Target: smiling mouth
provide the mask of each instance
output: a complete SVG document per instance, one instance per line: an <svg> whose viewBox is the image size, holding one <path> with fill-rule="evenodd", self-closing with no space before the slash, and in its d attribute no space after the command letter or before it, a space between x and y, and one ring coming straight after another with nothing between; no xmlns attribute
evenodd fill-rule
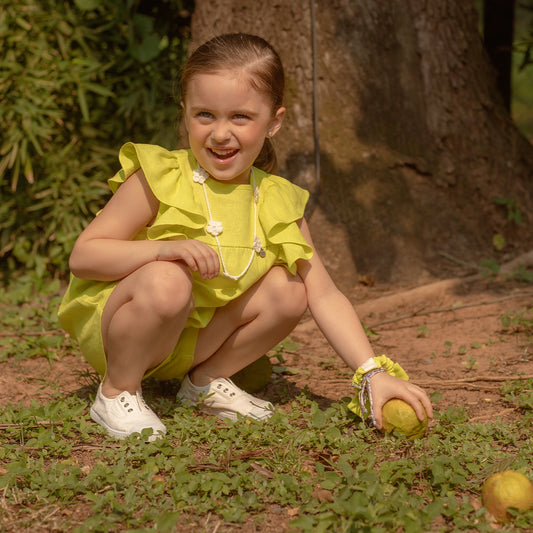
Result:
<svg viewBox="0 0 533 533"><path fill-rule="evenodd" d="M223 160L228 159L237 154L238 153L238 149L232 149L228 150L220 149L209 148L209 151L219 159Z"/></svg>

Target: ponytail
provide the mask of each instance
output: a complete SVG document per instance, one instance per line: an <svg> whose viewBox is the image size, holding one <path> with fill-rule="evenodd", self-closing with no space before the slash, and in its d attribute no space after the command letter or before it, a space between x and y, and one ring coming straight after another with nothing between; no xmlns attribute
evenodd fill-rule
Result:
<svg viewBox="0 0 533 533"><path fill-rule="evenodd" d="M270 174L276 173L278 168L278 163L276 154L275 149L273 143L271 139L267 137L259 154L254 163L254 166Z"/></svg>

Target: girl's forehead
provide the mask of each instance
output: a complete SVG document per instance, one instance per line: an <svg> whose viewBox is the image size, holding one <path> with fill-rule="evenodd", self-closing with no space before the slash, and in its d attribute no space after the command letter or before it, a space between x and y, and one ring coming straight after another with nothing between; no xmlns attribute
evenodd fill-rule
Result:
<svg viewBox="0 0 533 533"><path fill-rule="evenodd" d="M214 72L206 73L198 73L192 76L188 82L186 90L187 100L208 97L221 98L234 96L240 98L246 98L259 99L266 102L271 106L271 97L262 91L258 90L256 85L252 81L250 74L243 69L227 69Z"/></svg>
<svg viewBox="0 0 533 533"><path fill-rule="evenodd" d="M200 78L211 79L221 78L225 80L237 82L238 85L253 87L251 80L252 79L250 73L243 68L235 69L237 68L229 68L208 72L199 72L193 75L189 80L189 84L194 81Z"/></svg>

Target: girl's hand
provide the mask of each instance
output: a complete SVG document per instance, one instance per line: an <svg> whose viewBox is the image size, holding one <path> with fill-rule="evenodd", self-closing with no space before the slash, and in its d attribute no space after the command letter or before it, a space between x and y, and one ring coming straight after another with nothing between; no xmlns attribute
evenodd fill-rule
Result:
<svg viewBox="0 0 533 533"><path fill-rule="evenodd" d="M157 260L162 261L180 261L184 263L193 271L198 271L202 278L207 279L212 279L219 275L220 271L220 264L218 255L213 249L203 242L193 239L188 240L170 241L160 241L160 246L158 251Z"/></svg>
<svg viewBox="0 0 533 533"><path fill-rule="evenodd" d="M398 398L404 400L412 406L416 413L419 420L424 421L424 407L427 414L428 418L433 418L433 413L431 403L427 395L424 390L416 385L383 372L374 375L370 379L376 427L381 430L382 424L382 409L384 404L392 398Z"/></svg>

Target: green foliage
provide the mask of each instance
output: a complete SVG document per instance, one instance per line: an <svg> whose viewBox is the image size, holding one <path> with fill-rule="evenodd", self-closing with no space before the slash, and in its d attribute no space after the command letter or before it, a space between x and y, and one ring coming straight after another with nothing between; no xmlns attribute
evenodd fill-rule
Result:
<svg viewBox="0 0 533 533"><path fill-rule="evenodd" d="M521 409L533 411L533 379L529 379L527 380L521 380L511 381L504 384L501 391L505 401Z"/></svg>
<svg viewBox="0 0 533 533"><path fill-rule="evenodd" d="M505 208L506 209L507 221L519 226L523 223L523 216L520 204L515 198L498 197L494 199L494 203ZM493 235L492 243L494 248L498 251L502 251L505 247L507 243L505 236L502 233L498 232Z"/></svg>
<svg viewBox="0 0 533 533"><path fill-rule="evenodd" d="M57 317L57 312L60 302L60 284L58 280L44 282L33 276L20 276L17 284L6 288L0 286L0 363L10 360L22 360L34 357L46 357L50 363L59 357L64 350L71 348L71 341L60 328Z"/></svg>
<svg viewBox="0 0 533 533"><path fill-rule="evenodd" d="M527 334L533 334L533 307L528 309L521 309L505 313L499 317L502 327L506 330L521 331Z"/></svg>
<svg viewBox="0 0 533 533"><path fill-rule="evenodd" d="M52 393L49 400L0 407L0 492L2 496L0 530L9 533L32 530L85 532L90 531L268 531L274 519L289 531L310 532L468 531L493 532L493 526L479 502L482 482L495 471L514 469L533 477L533 412L532 379L505 382L501 390L502 401L518 410L511 422L496 420L483 424L471 422L465 404L438 410L425 438L414 441L384 435L366 425L346 408L347 399L329 405L322 397L320 407L306 392L290 397L266 424L242 418L233 424L202 414L195 408L180 408L175 403L176 382L147 381L143 387L146 399L167 425L166 438L149 444L133 437L121 442L108 437L89 417L89 408L99 380L86 373L79 394L61 395L62 384L41 382ZM74 351L67 338L60 342L55 315L60 291L59 281L41 281L29 275L8 288L0 288L0 313L5 343L0 349L0 363L7 365L29 357L46 357L53 365L57 356ZM519 513L505 531L528 531L533 517L533 509ZM274 349L271 357L283 365L283 356L298 347L289 338ZM47 351L35 352L32 345L45 346L48 338L54 339ZM437 405L443 394L435 392L430 399ZM446 340L445 350L450 354L454 343ZM466 345L459 345L456 352L465 353Z"/></svg>
<svg viewBox="0 0 533 533"><path fill-rule="evenodd" d="M513 44L513 50L520 58L520 63L517 69L520 71L533 65L533 5L523 2L518 2L518 17L520 17L517 21L517 37Z"/></svg>
<svg viewBox="0 0 533 533"><path fill-rule="evenodd" d="M0 253L4 270L9 272L21 267L35 269L41 277L47 270L64 271L69 252L77 235L103 204L107 196L106 180L117 170L117 150L124 141L155 142L172 149L175 145L176 107L172 95L172 85L185 55L190 0L163 0L158 2L122 0L81 0L62 2L50 0L23 0L15 3L4 3L0 12L0 129L3 135L0 150Z"/></svg>
<svg viewBox="0 0 533 533"><path fill-rule="evenodd" d="M521 225L523 221L523 217L521 208L520 204L516 199L512 198L501 197L497 197L494 201L495 205L500 205L506 208L507 214L507 220L513 222L518 225Z"/></svg>
<svg viewBox="0 0 533 533"><path fill-rule="evenodd" d="M482 481L502 467L520 470L530 476L533 442L530 430L531 419L520 419L514 423L469 424L466 416L450 412L442 413L427 438L416 441L387 437L355 421L342 403L323 409L302 394L265 424L242 419L234 423L221 423L192 409L177 409L173 404L154 404L169 428L166 439L146 444L133 438L118 442L108 437L87 417L89 402L74 396L41 404L9 406L0 411L1 436L0 459L0 489L3 495L3 514L0 525L6 532L27 526L52 527L72 531L109 531L114 530L175 531L179 523L185 532L200 526L210 531L220 526L262 531L261 524L272 513L298 531L491 531L491 524L471 501L479 497ZM528 526L533 510L519 514L513 530Z"/></svg>

